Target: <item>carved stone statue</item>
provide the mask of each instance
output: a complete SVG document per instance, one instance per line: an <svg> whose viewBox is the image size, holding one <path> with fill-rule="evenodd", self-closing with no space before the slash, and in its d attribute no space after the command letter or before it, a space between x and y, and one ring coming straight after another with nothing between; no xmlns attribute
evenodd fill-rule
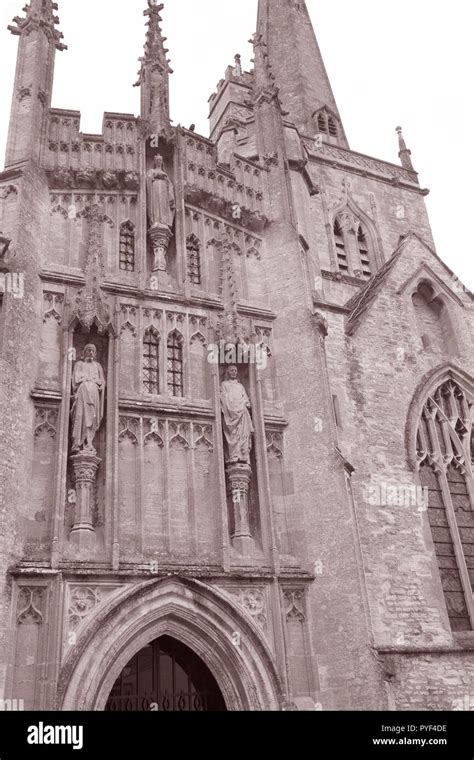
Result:
<svg viewBox="0 0 474 760"><path fill-rule="evenodd" d="M228 447L228 453L227 464L240 462L250 464L251 438L254 429L249 411L250 402L245 389L238 379L238 368L234 365L230 365L226 372L226 378L221 384L221 406L223 418L223 428Z"/></svg>
<svg viewBox="0 0 474 760"><path fill-rule="evenodd" d="M173 225L175 213L175 199L173 185L168 176L163 166L163 157L157 153L154 158L154 167L147 172L147 200L148 214L151 227L158 225L166 225L169 229Z"/></svg>
<svg viewBox="0 0 474 760"><path fill-rule="evenodd" d="M101 365L95 359L97 352L96 347L92 344L87 344L84 349L82 359L75 364L72 377L72 387L74 395L72 410L73 429L72 427L73 452L87 451L96 454L93 444L94 439L101 424L104 413L105 379Z"/></svg>

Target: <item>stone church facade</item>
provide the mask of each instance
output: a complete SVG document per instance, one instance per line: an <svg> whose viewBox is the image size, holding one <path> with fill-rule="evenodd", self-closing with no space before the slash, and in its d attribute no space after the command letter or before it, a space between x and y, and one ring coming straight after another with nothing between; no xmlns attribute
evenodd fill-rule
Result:
<svg viewBox="0 0 474 760"><path fill-rule="evenodd" d="M473 421L474 379L472 297L436 254L419 179L399 128L399 165L350 150L304 0L259 0L253 72L244 71L237 55L210 99L210 138L169 122L169 67L161 27L161 7L148 0L146 42L137 84L141 92L141 115L105 112L102 135L82 133L79 112L50 107L55 55L64 48L52 0L32 0L10 28L19 44L5 167L0 177L0 265L3 286L0 327L1 485L0 574L0 696L39 710L232 710L459 709L474 698L474 544Z"/></svg>

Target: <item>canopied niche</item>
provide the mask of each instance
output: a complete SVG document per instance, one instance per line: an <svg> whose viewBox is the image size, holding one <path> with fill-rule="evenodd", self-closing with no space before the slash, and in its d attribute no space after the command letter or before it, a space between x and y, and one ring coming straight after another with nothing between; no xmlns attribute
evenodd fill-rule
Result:
<svg viewBox="0 0 474 760"><path fill-rule="evenodd" d="M89 233L84 271L85 287L76 293L75 306L69 328L69 345L66 360L70 364L67 374L69 386L65 398L70 423L67 464L67 499L65 520L71 548L76 551L91 550L103 543L103 535L97 540L105 520L106 441L107 423L106 417L107 399L107 390L113 386L113 375L116 356L109 356L109 336L114 333L110 318L110 306L101 286L104 279L103 246L103 229L104 217L98 205L89 208L87 214Z"/></svg>
<svg viewBox="0 0 474 760"><path fill-rule="evenodd" d="M421 280L412 295L412 302L414 310L418 336L421 350L448 355L455 355L457 351L456 341L447 305L445 299L442 295L437 295L432 284L425 280Z"/></svg>
<svg viewBox="0 0 474 760"><path fill-rule="evenodd" d="M70 358L72 362L71 373L71 396L66 493L67 499L65 521L70 538L79 548L96 546L98 537L101 544L103 538L105 491L106 426L105 422L107 398L109 355L109 333L100 333L94 323L89 331L78 325L73 334Z"/></svg>
<svg viewBox="0 0 474 760"><path fill-rule="evenodd" d="M223 434L224 440L224 458L226 475L229 528L234 547L242 554L253 554L255 546L261 542L261 528L258 495L258 482L256 453L255 416L258 410L252 410L250 398L251 373L249 363L242 362L238 364L224 364L220 369L220 388Z"/></svg>

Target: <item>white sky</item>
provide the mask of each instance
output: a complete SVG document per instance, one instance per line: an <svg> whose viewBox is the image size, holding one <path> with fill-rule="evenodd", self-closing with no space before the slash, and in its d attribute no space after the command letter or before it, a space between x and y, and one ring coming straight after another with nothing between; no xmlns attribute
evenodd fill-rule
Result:
<svg viewBox="0 0 474 760"><path fill-rule="evenodd" d="M472 41L473 0L329 0L306 0L352 149L378 158L398 162L398 150L395 126L401 125L422 185L431 189L427 202L439 254L467 286L474 290L474 261L470 230L472 215L472 184L474 153L472 149L474 48ZM139 89L133 87L145 37L144 0L58 0L61 25L69 50L57 55L53 106L82 110L82 131L101 132L102 111L139 113ZM247 42L255 30L258 0L164 0L163 27L174 73L171 79L171 104L173 121L188 126L194 121L199 132L207 135L207 100L236 52L242 54L245 68L250 69L251 47ZM24 0L0 0L0 103L0 157L4 154L18 40L5 29L15 15L20 15Z"/></svg>

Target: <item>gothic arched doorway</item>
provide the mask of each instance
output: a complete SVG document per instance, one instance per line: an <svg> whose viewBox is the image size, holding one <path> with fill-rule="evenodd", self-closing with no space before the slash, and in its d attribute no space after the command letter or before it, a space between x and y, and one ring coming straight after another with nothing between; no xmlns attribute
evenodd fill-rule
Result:
<svg viewBox="0 0 474 760"><path fill-rule="evenodd" d="M109 696L105 710L110 711L148 711L152 710L165 711L225 711L226 707L222 694L212 673L202 660L188 647L172 637L165 635L156 639L140 650L125 666L117 679Z"/></svg>
<svg viewBox="0 0 474 760"><path fill-rule="evenodd" d="M227 710L278 710L283 702L283 692L273 655L263 634L250 615L225 591L195 579L174 577L143 581L120 591L90 616L77 636L75 645L70 647L61 668L54 709L100 711L105 709L114 686L121 673L138 652L157 639L167 636L184 645L208 668L217 682ZM241 633L241 646L235 646L232 637L234 630Z"/></svg>

